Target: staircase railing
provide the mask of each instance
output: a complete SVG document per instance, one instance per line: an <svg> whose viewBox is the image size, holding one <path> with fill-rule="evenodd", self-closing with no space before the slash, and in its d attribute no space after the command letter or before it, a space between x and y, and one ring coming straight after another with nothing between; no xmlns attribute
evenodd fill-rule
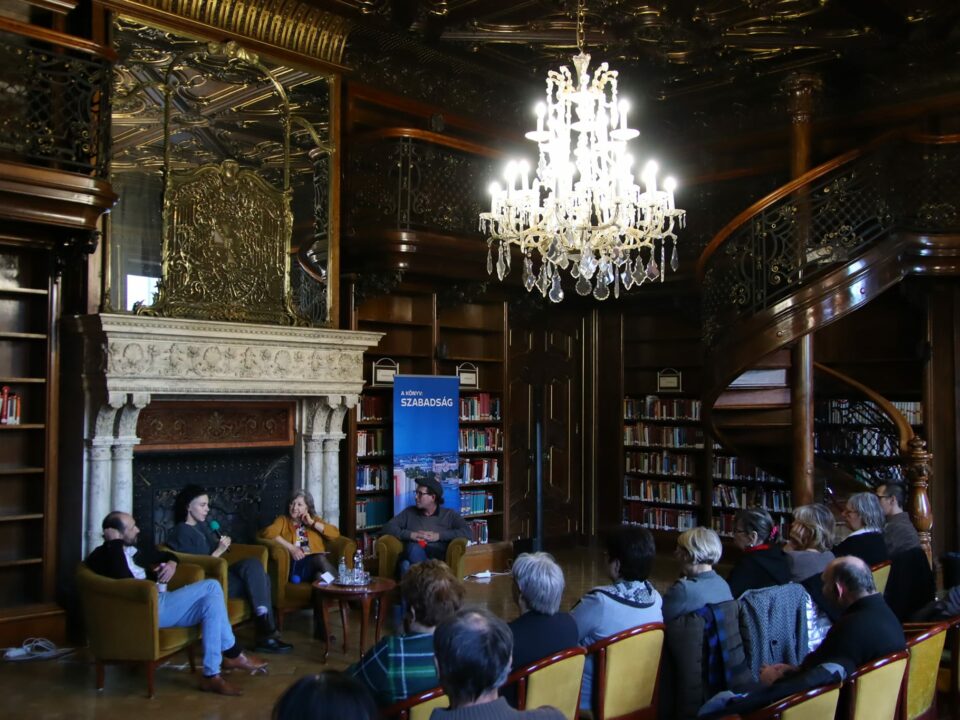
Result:
<svg viewBox="0 0 960 720"><path fill-rule="evenodd" d="M849 424L859 428L860 446L855 448L839 446L818 448L818 456L828 458L836 467L864 483L874 486L888 482L899 482L908 486L909 494L908 512L920 536L921 544L929 559L932 553L931 547L932 513L928 496L929 473L933 455L926 450L926 442L915 433L913 426L901 411L890 401L871 388L843 373L820 363L814 363L816 371L837 381L856 397L848 403L832 407L830 412L835 412L840 425ZM845 459L855 454L878 457L889 454L892 450L899 458L899 465L893 464L887 467L888 473L874 473L868 478L857 472L860 468Z"/></svg>

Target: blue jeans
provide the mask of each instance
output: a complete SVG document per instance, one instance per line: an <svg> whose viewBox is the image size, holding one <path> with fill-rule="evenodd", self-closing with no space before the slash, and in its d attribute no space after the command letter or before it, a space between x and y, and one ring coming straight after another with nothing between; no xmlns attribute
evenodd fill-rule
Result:
<svg viewBox="0 0 960 720"><path fill-rule="evenodd" d="M229 620L223 591L219 581L208 579L175 590L159 594L159 628L201 625L203 650L203 671L206 676L219 675L222 656L222 652L233 647L236 643Z"/></svg>

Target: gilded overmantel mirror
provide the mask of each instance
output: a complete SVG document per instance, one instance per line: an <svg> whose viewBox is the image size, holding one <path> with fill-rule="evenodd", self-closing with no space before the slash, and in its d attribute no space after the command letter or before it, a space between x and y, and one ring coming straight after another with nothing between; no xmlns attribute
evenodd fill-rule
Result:
<svg viewBox="0 0 960 720"><path fill-rule="evenodd" d="M111 180L119 199L110 219L104 295L106 309L175 317L280 324L330 325L334 307L337 244L331 184L337 176L331 125L334 80L330 75L269 60L235 42L217 43L156 27L120 14L113 22L113 44L118 54L113 86Z"/></svg>

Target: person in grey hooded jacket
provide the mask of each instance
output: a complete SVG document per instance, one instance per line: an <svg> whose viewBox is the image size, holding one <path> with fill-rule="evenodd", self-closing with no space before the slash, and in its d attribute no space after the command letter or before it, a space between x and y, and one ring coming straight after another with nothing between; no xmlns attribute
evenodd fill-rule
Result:
<svg viewBox="0 0 960 720"><path fill-rule="evenodd" d="M613 584L594 588L582 597L572 611L577 626L580 644L586 646L624 630L641 625L663 620L661 596L647 580L651 572L656 549L652 535L647 529L623 524L607 537L606 547L609 571ZM584 670L581 694L581 709L590 709L593 703L592 658L588 658Z"/></svg>

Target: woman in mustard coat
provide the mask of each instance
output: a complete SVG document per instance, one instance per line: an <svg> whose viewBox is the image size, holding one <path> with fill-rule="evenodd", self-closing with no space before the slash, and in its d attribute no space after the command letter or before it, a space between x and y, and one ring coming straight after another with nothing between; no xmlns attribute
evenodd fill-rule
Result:
<svg viewBox="0 0 960 720"><path fill-rule="evenodd" d="M297 490L291 496L288 506L288 515L277 517L271 525L260 532L262 538L275 540L287 549L291 557L291 582L298 582L296 578L311 582L324 572L337 573L325 551L324 538L332 540L340 536L338 528L316 516L313 498L310 493L304 490Z"/></svg>

